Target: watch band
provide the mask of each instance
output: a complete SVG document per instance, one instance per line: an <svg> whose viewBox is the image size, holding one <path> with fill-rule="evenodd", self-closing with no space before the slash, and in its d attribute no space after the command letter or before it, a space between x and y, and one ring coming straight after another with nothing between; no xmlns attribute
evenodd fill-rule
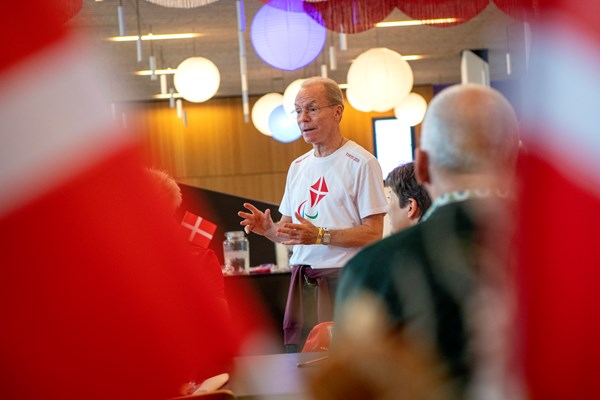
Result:
<svg viewBox="0 0 600 400"><path fill-rule="evenodd" d="M315 244L321 244L323 235L323 228L319 227L319 229Z"/></svg>

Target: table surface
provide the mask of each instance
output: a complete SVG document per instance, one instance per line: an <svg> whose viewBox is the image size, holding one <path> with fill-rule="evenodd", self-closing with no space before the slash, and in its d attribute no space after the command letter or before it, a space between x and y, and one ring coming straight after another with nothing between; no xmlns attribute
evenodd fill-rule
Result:
<svg viewBox="0 0 600 400"><path fill-rule="evenodd" d="M328 353L322 352L313 352L311 353L289 353L253 356L239 357L235 359L235 370L226 388L233 391L239 399L311 399L307 392L305 381L323 364L318 362L298 368L298 363L325 357Z"/></svg>

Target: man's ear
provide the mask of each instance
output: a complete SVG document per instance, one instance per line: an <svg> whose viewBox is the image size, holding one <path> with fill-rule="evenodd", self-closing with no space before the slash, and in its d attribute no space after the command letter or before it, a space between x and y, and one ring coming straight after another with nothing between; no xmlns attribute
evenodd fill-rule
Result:
<svg viewBox="0 0 600 400"><path fill-rule="evenodd" d="M410 221L411 220L419 220L419 219L421 215L421 210L420 210L416 201L414 198L409 198L408 201L407 207L408 207L407 211L407 215Z"/></svg>
<svg viewBox="0 0 600 400"><path fill-rule="evenodd" d="M339 124L341 122L343 113L343 107L338 105L335 110L335 114L336 120Z"/></svg>
<svg viewBox="0 0 600 400"><path fill-rule="evenodd" d="M430 183L429 165L428 154L424 151L419 148L415 149L415 175L417 182L423 185Z"/></svg>

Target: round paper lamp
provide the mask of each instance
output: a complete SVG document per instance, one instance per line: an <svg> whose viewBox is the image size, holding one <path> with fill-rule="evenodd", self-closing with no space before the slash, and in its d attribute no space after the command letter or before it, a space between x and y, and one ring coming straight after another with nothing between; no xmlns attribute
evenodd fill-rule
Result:
<svg viewBox="0 0 600 400"><path fill-rule="evenodd" d="M359 111L365 112L369 112L372 111L370 108L365 105L360 103L352 93L351 89L348 87L346 90L346 98L352 107Z"/></svg>
<svg viewBox="0 0 600 400"><path fill-rule="evenodd" d="M254 125L258 131L267 136L273 136L269 128L269 118L274 109L283 104L283 96L279 93L268 93L257 100L252 109L251 117Z"/></svg>
<svg viewBox="0 0 600 400"><path fill-rule="evenodd" d="M282 104L274 109L269 118L269 128L272 133L273 138L281 142L286 143L294 141L301 137L301 132L296 121L288 117Z"/></svg>
<svg viewBox="0 0 600 400"><path fill-rule="evenodd" d="M212 61L202 57L192 57L183 61L177 68L174 75L174 86L183 98L191 102L199 103L207 100L214 96L220 85L220 74L218 69Z"/></svg>
<svg viewBox="0 0 600 400"><path fill-rule="evenodd" d="M407 95L394 109L394 113L396 118L403 123L410 126L415 126L422 122L427 108L427 101L420 95L414 92Z"/></svg>
<svg viewBox="0 0 600 400"><path fill-rule="evenodd" d="M283 105L286 112L289 117L295 109L295 99L299 91L302 84L306 79L297 79L288 85L284 92L283 97Z"/></svg>
<svg viewBox="0 0 600 400"><path fill-rule="evenodd" d="M262 60L273 67L283 70L296 70L309 64L319 55L324 45L326 37L326 29L304 13L298 12L285 11L265 4L259 9L253 20L250 33L251 41L255 51Z"/></svg>
<svg viewBox="0 0 600 400"><path fill-rule="evenodd" d="M350 66L347 77L348 88L359 103L372 110L379 112L384 112L393 108L411 91L414 79L411 67L398 53L386 48L375 48L366 51L359 55Z"/></svg>

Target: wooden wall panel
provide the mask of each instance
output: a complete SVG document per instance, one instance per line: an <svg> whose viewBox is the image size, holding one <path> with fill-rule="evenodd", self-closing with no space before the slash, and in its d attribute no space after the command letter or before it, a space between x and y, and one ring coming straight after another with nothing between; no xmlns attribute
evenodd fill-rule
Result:
<svg viewBox="0 0 600 400"><path fill-rule="evenodd" d="M170 109L168 102L148 102L135 105L133 120L138 124L142 144L150 165L166 170L180 182L194 186L257 200L278 204L282 197L289 164L297 157L311 148L301 139L286 145L258 132L251 122L244 123L241 98L220 98L197 104L184 102L188 125L184 126L182 119L178 119L174 109ZM372 131L372 117L393 116L393 111L382 113L363 113L346 104L341 126L342 131L345 136L373 152ZM431 86L423 86L412 89L430 101L433 92ZM252 97L249 102L251 108L258 97Z"/></svg>

